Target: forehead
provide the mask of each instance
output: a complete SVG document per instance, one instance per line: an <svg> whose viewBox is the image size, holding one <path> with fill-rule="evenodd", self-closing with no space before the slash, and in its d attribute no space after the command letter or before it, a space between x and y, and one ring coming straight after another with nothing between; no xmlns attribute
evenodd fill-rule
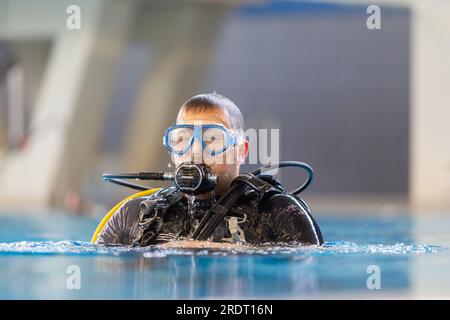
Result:
<svg viewBox="0 0 450 320"><path fill-rule="evenodd" d="M205 124L219 124L229 128L231 128L228 114L225 111L218 109L214 110L208 111L196 111L192 110L186 111L182 110L178 115L177 120L177 124L196 124L200 125Z"/></svg>

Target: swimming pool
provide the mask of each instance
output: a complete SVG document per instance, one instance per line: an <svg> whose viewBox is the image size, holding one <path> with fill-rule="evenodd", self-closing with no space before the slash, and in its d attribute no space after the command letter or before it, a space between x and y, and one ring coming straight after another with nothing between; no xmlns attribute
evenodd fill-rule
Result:
<svg viewBox="0 0 450 320"><path fill-rule="evenodd" d="M372 215L363 217L343 216L338 217L316 214L327 244L322 248L309 247L303 248L275 247L269 250L256 249L252 250L154 249L107 248L90 245L88 241L97 224L97 220L54 213L43 216L25 216L6 214L0 216L0 299L233 299L372 298L421 298L450 297L450 276L448 272L450 265L450 236L448 232L450 221L449 216L417 217L406 215L393 217ZM73 276L74 265L78 270L80 289L68 287L68 279ZM380 289L368 289L368 278L374 275L374 269L377 273Z"/></svg>

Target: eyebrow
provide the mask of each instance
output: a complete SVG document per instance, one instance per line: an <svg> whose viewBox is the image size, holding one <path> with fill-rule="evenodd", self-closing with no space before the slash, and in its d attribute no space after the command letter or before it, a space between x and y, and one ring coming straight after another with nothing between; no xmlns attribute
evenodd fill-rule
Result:
<svg viewBox="0 0 450 320"><path fill-rule="evenodd" d="M218 125L228 130L233 133L237 133L238 130L231 128L227 126L222 123L209 122L207 123L199 124L183 123L178 123L175 125L186 125L201 126L214 125Z"/></svg>

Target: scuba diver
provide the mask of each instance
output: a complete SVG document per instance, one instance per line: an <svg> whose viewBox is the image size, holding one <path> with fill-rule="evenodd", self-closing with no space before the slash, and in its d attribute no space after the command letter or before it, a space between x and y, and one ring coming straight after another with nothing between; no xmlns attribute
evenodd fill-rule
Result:
<svg viewBox="0 0 450 320"><path fill-rule="evenodd" d="M104 175L105 180L139 189L139 185L124 182L122 179L163 180L174 180L174 186L157 190L122 202L103 224L98 227L92 241L98 244L115 245L149 246L179 240L198 240L229 243L263 244L272 243L292 243L304 245L323 245L323 238L319 227L311 215L305 202L295 195L307 188L312 178L312 169L304 163L303 168L310 169L310 179L302 187L291 193L287 192L279 180L270 175L264 174L261 169L256 172L240 174L240 167L248 156L249 143L244 136L244 120L240 110L230 99L216 93L197 95L187 100L182 106L177 116L176 125L167 129L164 138L164 145L169 151L176 168L175 173L151 173ZM283 166L292 166L300 163L286 162ZM149 189L141 186L141 190Z"/></svg>

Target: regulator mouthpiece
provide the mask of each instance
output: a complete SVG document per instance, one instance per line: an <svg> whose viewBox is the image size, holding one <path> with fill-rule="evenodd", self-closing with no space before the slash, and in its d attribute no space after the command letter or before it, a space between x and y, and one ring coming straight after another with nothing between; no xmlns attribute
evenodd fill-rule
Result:
<svg viewBox="0 0 450 320"><path fill-rule="evenodd" d="M185 163L178 166L174 173L174 182L177 188L184 193L192 195L196 195L212 191L216 186L218 181L218 177L216 175L212 175L210 167L204 164L187 164Z"/></svg>

